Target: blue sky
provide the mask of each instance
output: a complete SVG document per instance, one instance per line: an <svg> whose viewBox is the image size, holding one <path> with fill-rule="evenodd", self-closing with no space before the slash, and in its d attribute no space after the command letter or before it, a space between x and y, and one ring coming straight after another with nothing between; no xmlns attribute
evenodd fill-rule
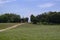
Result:
<svg viewBox="0 0 60 40"><path fill-rule="evenodd" d="M28 17L32 14L36 15L40 14L44 12L55 11L60 11L60 0L0 0L0 14L7 13L14 13L20 15L22 16L20 17Z"/></svg>

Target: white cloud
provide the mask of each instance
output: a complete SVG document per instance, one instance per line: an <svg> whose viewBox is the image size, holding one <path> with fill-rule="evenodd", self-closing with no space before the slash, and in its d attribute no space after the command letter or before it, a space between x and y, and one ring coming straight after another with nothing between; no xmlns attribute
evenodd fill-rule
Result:
<svg viewBox="0 0 60 40"><path fill-rule="evenodd" d="M9 3L7 2L17 1L15 0L0 0L0 4Z"/></svg>
<svg viewBox="0 0 60 40"><path fill-rule="evenodd" d="M56 4L50 3L46 3L44 4L38 5L38 7L45 8L51 7L55 5Z"/></svg>

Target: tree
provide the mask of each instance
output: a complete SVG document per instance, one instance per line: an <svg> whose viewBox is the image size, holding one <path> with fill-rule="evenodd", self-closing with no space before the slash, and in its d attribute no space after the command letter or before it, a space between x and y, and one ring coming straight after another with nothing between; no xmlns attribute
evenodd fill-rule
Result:
<svg viewBox="0 0 60 40"><path fill-rule="evenodd" d="M39 15L35 16L33 15L32 14L30 18L32 23L38 24L36 23L38 23L51 24L60 24L60 12L47 12L43 13Z"/></svg>
<svg viewBox="0 0 60 40"><path fill-rule="evenodd" d="M12 13L8 14L10 13L5 13L7 14L0 15L0 22L6 22L4 23L11 22L20 22L20 18L21 20L20 15L17 15Z"/></svg>
<svg viewBox="0 0 60 40"><path fill-rule="evenodd" d="M26 17L25 19L25 23L26 21L28 24L28 19L30 19Z"/></svg>
<svg viewBox="0 0 60 40"><path fill-rule="evenodd" d="M21 22L23 23L27 22L28 24L28 18L21 18Z"/></svg>
<svg viewBox="0 0 60 40"><path fill-rule="evenodd" d="M30 20L33 24L37 24L37 18L33 15L30 16Z"/></svg>

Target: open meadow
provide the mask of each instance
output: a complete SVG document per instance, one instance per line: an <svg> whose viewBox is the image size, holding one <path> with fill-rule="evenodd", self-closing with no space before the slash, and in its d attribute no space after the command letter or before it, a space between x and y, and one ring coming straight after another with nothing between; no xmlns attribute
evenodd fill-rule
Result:
<svg viewBox="0 0 60 40"><path fill-rule="evenodd" d="M0 23L0 29L4 29L15 25L18 23Z"/></svg>
<svg viewBox="0 0 60 40"><path fill-rule="evenodd" d="M0 32L0 40L60 40L60 25L40 25L28 24L25 24L21 25L16 28L2 32Z"/></svg>

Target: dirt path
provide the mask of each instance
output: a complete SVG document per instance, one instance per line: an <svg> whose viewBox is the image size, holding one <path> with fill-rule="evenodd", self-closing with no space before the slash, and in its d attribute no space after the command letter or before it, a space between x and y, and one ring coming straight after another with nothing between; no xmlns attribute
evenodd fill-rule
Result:
<svg viewBox="0 0 60 40"><path fill-rule="evenodd" d="M0 32L7 31L5 30L10 30L10 29L18 27L20 25L25 24L23 23L19 24L6 28L1 30L0 31Z"/></svg>

